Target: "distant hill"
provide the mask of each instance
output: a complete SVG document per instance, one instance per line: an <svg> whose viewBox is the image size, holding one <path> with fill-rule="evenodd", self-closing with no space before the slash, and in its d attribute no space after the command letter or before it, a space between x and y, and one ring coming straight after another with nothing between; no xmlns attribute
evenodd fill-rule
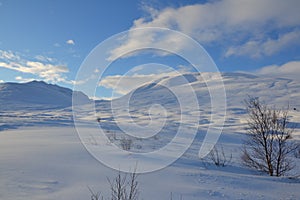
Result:
<svg viewBox="0 0 300 200"><path fill-rule="evenodd" d="M42 107L49 108L63 108L68 107L72 105L72 95L74 94L79 96L82 101L90 101L88 97L84 93L80 92L74 92L70 89L51 84L46 83L42 81L34 81L26 83L0 83L0 100L1 110L13 109L18 108L30 108L34 107L44 108Z"/></svg>
<svg viewBox="0 0 300 200"><path fill-rule="evenodd" d="M205 72L207 73L187 73L180 76L167 76L146 84L117 99L113 100L114 109L114 114L124 123L126 122L131 123L132 119L141 124L149 122L150 119L160 119L166 110L167 115L167 119L176 122L180 121L180 115L192 116L199 111L201 118L199 123L205 125L211 123L211 114L222 115L217 108L212 114L211 96L215 95L219 98L214 92L214 88L219 88L224 89L226 93L225 97L226 103L226 121L225 126L235 129L240 125L244 124L246 116L245 101L249 96L254 97L258 97L264 102L271 106L275 106L278 108L290 108L291 121L299 121L300 99L300 81L281 78L258 76L242 73L221 73L221 77L216 73ZM99 116L106 116L102 118L112 119L110 108L99 102L98 104ZM191 96L189 87L197 97L199 105L199 110L190 103ZM185 98L184 105L181 105L177 97ZM179 106L185 106L186 110L183 114ZM220 77L224 84L224 88L219 84ZM207 83L210 83L210 88L207 87ZM125 108L129 105L129 109ZM161 107L155 106L160 105Z"/></svg>
<svg viewBox="0 0 300 200"><path fill-rule="evenodd" d="M79 116L85 121L95 121L97 117L101 118L102 127L109 129L119 129L114 120L118 120L125 124L134 121L138 124L147 124L152 120L156 123L163 123L164 118L167 120L164 128L171 127L175 129L180 121L182 116L190 117L194 120L193 116L200 112L200 117L199 122L200 126L206 126L212 121L211 114L222 117L222 113L217 109L211 111L211 96L214 88L220 87L226 91L226 118L225 127L232 129L232 131L240 130L245 122L246 113L244 101L249 96L258 97L269 105L273 105L279 108L287 108L288 106L291 111L291 121L295 123L299 123L300 111L300 82L296 80L292 80L283 78L263 77L240 73L222 73L221 75L224 85L224 89L219 83L220 76L215 73L187 73L182 76L167 76L141 86L125 95L112 101L95 100L95 105L97 116L95 115L93 102L83 92L74 92L70 89L39 81L34 81L26 83L0 83L0 126L7 127L30 125L35 124L45 125L54 124L73 124L72 101L72 96L76 95L79 104L90 102L91 104L79 109L83 109ZM190 102L191 96L189 87L196 96L199 104L199 109ZM211 92L207 87L207 82L210 82ZM184 98L184 103L179 101L178 97ZM113 113L111 109L111 102L115 108ZM181 110L180 106L184 106L185 110Z"/></svg>

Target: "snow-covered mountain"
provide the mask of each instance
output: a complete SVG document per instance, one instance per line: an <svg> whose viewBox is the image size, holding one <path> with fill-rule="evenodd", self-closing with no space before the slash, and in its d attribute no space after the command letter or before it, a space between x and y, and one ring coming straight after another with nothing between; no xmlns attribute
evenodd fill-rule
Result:
<svg viewBox="0 0 300 200"><path fill-rule="evenodd" d="M168 122L178 123L180 116L180 103L177 98L178 94L185 99L184 101L187 107L193 102L189 102L191 89L197 97L199 105L199 111L192 107L186 112L181 114L192 116L200 111L200 125L208 124L210 122L211 106L211 95L207 85L214 86L214 83L220 83L220 76L215 73L188 73L181 76L167 76L137 88L121 98L113 100L113 104L115 108L115 114L125 122L133 119L139 124L148 124L150 118L155 121L159 121L164 113L164 108L168 113ZM11 116L10 120L2 118L6 123L11 122L15 122L15 118L21 119L23 115L25 121L40 119L55 117L54 119L67 117L71 120L72 111L70 107L72 106L72 94L77 96L83 102L88 102L92 103L86 95L81 92L73 92L69 89L39 81L34 81L26 83L0 83L0 104L2 116ZM245 107L244 101L248 96L259 97L268 104L275 105L280 108L289 106L294 116L298 116L298 110L300 110L300 82L295 80L280 78L263 77L240 73L221 73L226 95L226 122L225 126L229 127L238 125L244 123ZM96 101L96 107L98 111L98 115L103 119L102 122L112 123L113 119L109 101ZM94 113L84 113L84 119L95 120ZM131 118L128 118L127 105ZM5 112L9 110L9 115ZM47 116L44 110L48 112Z"/></svg>
<svg viewBox="0 0 300 200"><path fill-rule="evenodd" d="M300 117L300 82L293 80L281 78L264 77L240 73L224 73L220 74L212 73L189 73L182 76L172 76L161 78L137 88L126 95L111 102L97 102L97 115L101 120L101 126L108 134L109 138L112 131L116 137L122 138L125 132L132 136L145 137L156 131L155 137L149 137L136 141L136 147L133 147L133 151L143 152L150 148L153 149L158 149L169 143L179 129L180 125L188 128L187 132L194 130L198 132L197 136L199 140L203 140L207 129L211 125L216 128L222 127L224 112L217 107L217 109L212 109L211 97L216 88L224 89L226 93L224 97L226 103L225 112L225 122L223 128L223 133L246 133L247 114L245 102L249 97L258 97L267 104L278 108L289 109L290 120L295 130L295 134L294 138L300 139L300 131L299 127ZM96 118L93 113L88 111L82 115L82 120L92 121ZM196 95L199 107L192 100L191 92ZM184 98L183 103L179 101L178 97ZM221 83L220 78L224 84L224 86L215 83ZM236 141L236 143L241 143L241 141ZM235 137L232 141L239 137Z"/></svg>
<svg viewBox="0 0 300 200"><path fill-rule="evenodd" d="M220 77L217 73L189 73L182 76L173 76L165 77L148 84L144 85L126 95L131 96L130 100L137 104L141 103L146 105L145 101L155 101L163 103L169 103L174 102L169 99L175 96L171 94L172 90L179 91L183 93L187 92L184 90L188 85L192 87L198 98L200 106L209 104L210 100L209 88L207 86L214 85L209 83L224 83L224 87L226 94L226 99L228 107L242 106L244 100L249 97L247 96L258 97L267 103L277 105L279 106L290 105L290 107L299 107L300 103L300 82L284 78L264 77L241 73L222 73ZM221 76L222 80L218 80ZM223 85L219 85L220 88Z"/></svg>
<svg viewBox="0 0 300 200"><path fill-rule="evenodd" d="M191 106L189 111L181 114L192 115L200 110L200 124L205 124L209 123L211 112L211 103L212 91L210 87L224 87L219 83L224 83L226 110L226 120L225 127L236 126L245 123L245 117L246 113L245 106L245 100L250 97L258 97L264 102L271 106L275 106L278 108L289 108L291 113L291 118L295 118L299 117L300 103L300 83L299 81L282 78L265 77L242 73L222 73L221 75L214 73L188 73L181 76L168 76L144 85L132 91L126 95L118 99L113 100L113 104L115 108L115 114L124 121L128 120L127 109L129 109L130 117L134 120L141 122L138 120L149 120L149 110L153 111L153 106L159 104L169 113L168 117L177 120L180 114L180 103L176 95L185 98L184 102L188 108L191 96L190 92L194 92L197 97L199 105L199 110ZM99 115L110 120L112 116L109 108L99 101L98 105L99 111ZM154 112L150 116L159 118L161 112L156 112L156 117ZM218 110L216 110L214 114L218 115ZM157 109L161 111L161 107L156 107Z"/></svg>
<svg viewBox="0 0 300 200"><path fill-rule="evenodd" d="M72 101L72 95L76 95L80 99L79 103L86 103L91 101L83 92L74 92L70 89L50 84L40 81L34 81L26 83L0 83L0 131L24 126L68 126L73 125L72 110L71 111Z"/></svg>
<svg viewBox="0 0 300 200"><path fill-rule="evenodd" d="M37 107L42 108L42 107L47 108L63 108L68 107L72 105L72 94L73 94L72 90L67 88L61 87L57 85L48 84L42 81L34 81L26 83L0 83L0 101L1 109L4 110L8 109L25 108ZM74 94L79 96L83 101L89 101L89 99L86 95L81 92L74 92Z"/></svg>

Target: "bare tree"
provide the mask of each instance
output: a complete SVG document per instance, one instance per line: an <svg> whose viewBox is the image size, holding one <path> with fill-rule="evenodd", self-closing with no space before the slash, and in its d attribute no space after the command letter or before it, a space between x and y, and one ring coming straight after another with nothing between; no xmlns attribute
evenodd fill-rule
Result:
<svg viewBox="0 0 300 200"><path fill-rule="evenodd" d="M295 167L290 155L297 149L297 145L290 140L293 129L288 127L288 110L277 109L268 107L267 105L263 103L257 98L250 98L246 102L249 117L248 122L248 133L243 150L242 159L243 162L246 166L266 172L271 176L281 176Z"/></svg>

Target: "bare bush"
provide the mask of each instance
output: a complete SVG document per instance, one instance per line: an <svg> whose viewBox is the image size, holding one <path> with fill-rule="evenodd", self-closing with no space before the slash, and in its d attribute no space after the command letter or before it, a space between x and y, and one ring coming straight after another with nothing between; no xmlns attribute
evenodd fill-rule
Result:
<svg viewBox="0 0 300 200"><path fill-rule="evenodd" d="M226 156L222 145L220 148L219 150L219 148L215 146L210 152L208 156L209 156L209 158L216 166L221 167L225 167L230 161L231 163L232 158L232 154L231 153L229 157L227 156Z"/></svg>
<svg viewBox="0 0 300 200"><path fill-rule="evenodd" d="M133 143L132 139L127 138L123 137L120 141L120 144L123 150L129 151L131 148Z"/></svg>
<svg viewBox="0 0 300 200"><path fill-rule="evenodd" d="M170 196L170 200L173 200L173 193L171 191ZM180 195L180 200L183 200L183 195Z"/></svg>
<svg viewBox="0 0 300 200"><path fill-rule="evenodd" d="M247 138L244 142L244 146L243 150L242 159L243 164L249 167L266 172L271 176L281 176L286 174L286 173L294 168L294 164L290 154L294 152L297 146L290 140L293 129L288 128L288 110L278 110L274 108L272 109L265 104L260 102L258 98L250 98L246 102L248 113L248 131Z"/></svg>
<svg viewBox="0 0 300 200"><path fill-rule="evenodd" d="M123 177L119 171L119 173L114 180L107 179L110 185L111 191L111 200L137 200L138 198L138 187L137 174L135 173L131 173L130 176L129 180L127 180L127 175L123 175Z"/></svg>
<svg viewBox="0 0 300 200"><path fill-rule="evenodd" d="M97 193L93 192L93 190L92 189L88 187L89 190L91 194L91 200L104 200L104 198L99 192Z"/></svg>
<svg viewBox="0 0 300 200"><path fill-rule="evenodd" d="M137 178L138 176L136 172L134 171L133 173L129 174L129 179L127 174L122 175L120 171L117 176L113 179L108 179L108 181L110 185L111 195L109 198L105 198L99 193L95 193L89 188L91 195L91 200L105 200L103 199L112 200L138 200L139 191L138 188L138 182Z"/></svg>
<svg viewBox="0 0 300 200"><path fill-rule="evenodd" d="M107 131L107 136L110 142L113 142L117 140L117 137L115 132L113 132Z"/></svg>

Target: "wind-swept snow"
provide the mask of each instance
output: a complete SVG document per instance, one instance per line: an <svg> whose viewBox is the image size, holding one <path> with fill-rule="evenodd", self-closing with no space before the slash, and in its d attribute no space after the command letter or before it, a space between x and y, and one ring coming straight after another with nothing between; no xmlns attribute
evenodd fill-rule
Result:
<svg viewBox="0 0 300 200"><path fill-rule="evenodd" d="M249 96L259 97L268 104L284 107L289 106L291 123L295 129L293 140L300 140L300 83L294 80L269 78L239 73L222 73L226 91L227 113L223 132L217 144L218 147L223 146L225 153L228 157L232 154L232 159L228 166L222 168L214 166L208 158L198 159L198 153L208 127L211 122L211 109L210 96L206 81L210 81L210 86L220 87L212 83L221 77L213 73L206 73L200 74L192 73L185 75L186 81L176 77L166 77L144 86L119 99L114 100L115 112L115 117L110 109L111 101L96 101L96 114L88 104L84 108L88 108L77 117L82 119L86 132L94 131L89 123L98 123L96 119L100 118L99 125L110 140L104 143L103 148L107 149L114 144L121 147L120 143L125 133L118 126L119 119L130 130L137 127L127 124L132 121L140 126L152 125L155 129L164 122L164 126L159 130L158 134L150 137L136 139L132 136L127 136L133 140L131 151L126 156L130 159L135 155L131 152L141 153L158 150L170 142L175 135L181 121L182 116L196 116L200 114L197 125L187 120L185 126L197 130L196 138L181 158L168 167L154 172L139 175L140 191L140 197L145 200L162 199L170 199L170 193L176 199L192 200L211 199L300 199L300 178L280 178L270 177L247 169L240 164L240 154L242 141L245 133L246 113L243 101ZM41 82L32 82L25 84L14 84L10 83L0 84L0 151L0 199L10 200L39 199L53 200L60 199L89 199L90 195L88 187L106 196L110 195L107 177L113 178L118 172L103 165L89 154L81 143L74 127L72 114L70 90ZM180 111L179 103L172 91L179 91L182 96L186 95L186 87L192 87L198 99L199 109L189 108L184 112ZM294 174L300 174L300 160L297 158ZM159 159L148 160L149 165L156 165ZM123 103L125 98L129 98L129 109ZM176 152L170 152L167 156L171 156ZM82 94L83 100L87 98ZM129 110L130 116L126 116Z"/></svg>

